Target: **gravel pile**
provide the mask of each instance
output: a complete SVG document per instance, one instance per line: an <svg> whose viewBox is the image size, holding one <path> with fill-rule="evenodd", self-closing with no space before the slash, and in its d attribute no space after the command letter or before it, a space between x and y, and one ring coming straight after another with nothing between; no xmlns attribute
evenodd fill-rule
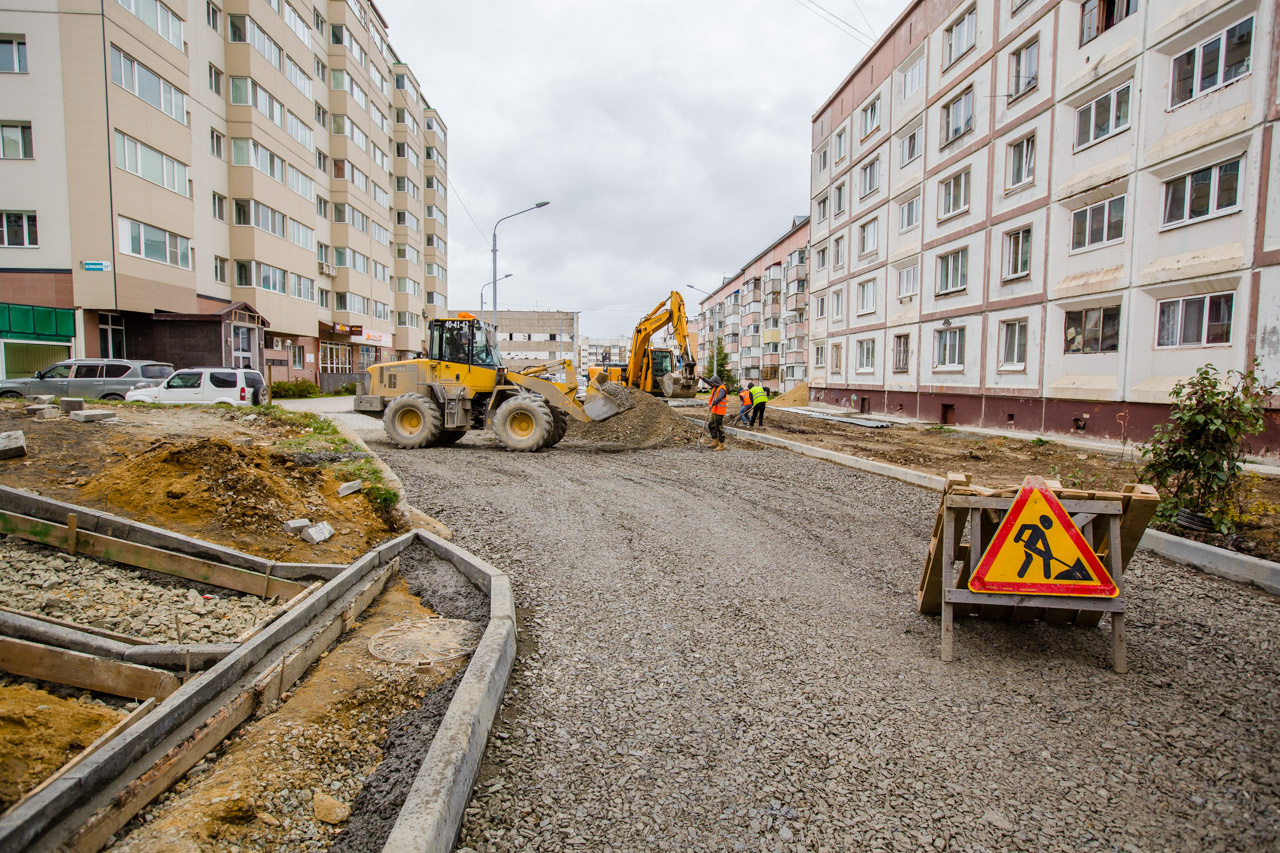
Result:
<svg viewBox="0 0 1280 853"><path fill-rule="evenodd" d="M70 622L105 629L157 643L177 643L179 624L183 642L224 642L232 640L272 612L275 606L235 591L146 572L67 553L12 537L0 537L0 605L14 609L39 613Z"/></svg>
<svg viewBox="0 0 1280 853"><path fill-rule="evenodd" d="M775 450L710 454L678 449L597 456L567 473L552 454L471 453L442 456L387 449L382 454L407 484L410 501L453 528L457 542L512 574L522 619L519 658L460 837L459 850L852 850L883 851L1274 850L1280 842L1280 603L1274 597L1139 553L1128 572L1129 675L1109 670L1109 629L961 620L956 628L958 661L939 661L939 619L916 613L915 593L937 506L937 494Z"/></svg>
<svg viewBox="0 0 1280 853"><path fill-rule="evenodd" d="M634 407L607 420L585 423L570 418L566 435L568 439L591 444L602 450L628 450L652 448L697 446L701 431L666 404L665 400L635 389L608 383L604 390L616 399L632 401Z"/></svg>

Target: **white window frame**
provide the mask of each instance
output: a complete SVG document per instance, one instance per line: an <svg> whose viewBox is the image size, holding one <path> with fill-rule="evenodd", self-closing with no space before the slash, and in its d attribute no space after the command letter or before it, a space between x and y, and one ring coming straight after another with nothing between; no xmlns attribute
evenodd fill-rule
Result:
<svg viewBox="0 0 1280 853"><path fill-rule="evenodd" d="M1071 211L1071 241L1070 253L1086 252L1109 245L1113 245L1123 241L1126 229L1127 205L1127 194L1123 194ZM1118 202L1121 209L1120 234L1114 237L1109 236L1112 207ZM1085 226L1085 242L1078 247L1075 242L1076 220L1081 213L1086 215ZM1090 224L1095 213L1103 217L1102 223L1103 233L1102 239L1095 242L1090 239L1093 230Z"/></svg>
<svg viewBox="0 0 1280 853"><path fill-rule="evenodd" d="M846 157L846 131L842 129L836 134L835 143L835 162L839 163Z"/></svg>
<svg viewBox="0 0 1280 853"><path fill-rule="evenodd" d="M1008 144L1006 151L1006 192L1012 192L1023 188L1034 182L1035 172L1035 147L1036 137L1034 133ZM1021 171L1021 178L1016 174Z"/></svg>
<svg viewBox="0 0 1280 853"><path fill-rule="evenodd" d="M967 290L968 246L938 255L937 279L935 291L936 296L960 292ZM948 286L944 288L944 269L946 282Z"/></svg>
<svg viewBox="0 0 1280 853"><path fill-rule="evenodd" d="M898 282L897 291L899 300L913 297L919 293L920 281L920 264L914 264L897 270Z"/></svg>
<svg viewBox="0 0 1280 853"><path fill-rule="evenodd" d="M843 318L844 314L843 297L843 290L838 289L831 292L832 305L831 312L832 319L837 320Z"/></svg>
<svg viewBox="0 0 1280 853"><path fill-rule="evenodd" d="M910 334L895 334L893 341L893 359L892 373L906 373L910 371Z"/></svg>
<svg viewBox="0 0 1280 853"><path fill-rule="evenodd" d="M1232 343L1232 334L1235 320L1234 307L1235 291L1225 291L1217 293L1204 294L1160 300L1156 305L1155 344L1156 349L1200 348L1211 347L1229 347ZM1210 306L1214 300L1224 299L1228 299L1230 318L1226 325L1226 340L1209 341ZM1195 302L1201 303L1201 315L1199 323L1199 339L1191 341L1183 341L1187 319L1186 312L1188 304ZM1161 319L1165 306L1173 306L1177 314L1177 324L1174 330L1174 343L1160 343Z"/></svg>
<svg viewBox="0 0 1280 853"><path fill-rule="evenodd" d="M826 317L826 295L817 296L815 310L815 318L821 319Z"/></svg>
<svg viewBox="0 0 1280 853"><path fill-rule="evenodd" d="M859 225L859 257L873 254L878 251L878 218L874 218Z"/></svg>
<svg viewBox="0 0 1280 853"><path fill-rule="evenodd" d="M822 222L826 220L828 216L829 196L823 196L817 203L817 211L816 222Z"/></svg>
<svg viewBox="0 0 1280 853"><path fill-rule="evenodd" d="M880 128L881 124L880 111L880 97L876 96L861 112L861 139L865 139Z"/></svg>
<svg viewBox="0 0 1280 853"><path fill-rule="evenodd" d="M963 372L965 365L965 326L953 326L934 330L934 352L933 369L938 372Z"/></svg>
<svg viewBox="0 0 1280 853"><path fill-rule="evenodd" d="M948 178L939 182L938 197L939 207L938 222L969 212L970 207L971 185L971 170L967 168L962 171L954 174Z"/></svg>
<svg viewBox="0 0 1280 853"><path fill-rule="evenodd" d="M845 261L845 253L844 248L845 238L841 236L834 239L832 248L833 254L832 263L834 268L838 268L844 265Z"/></svg>
<svg viewBox="0 0 1280 853"><path fill-rule="evenodd" d="M925 127L921 124L901 139L900 148L900 165L905 166L919 158L923 153L924 145L923 132Z"/></svg>
<svg viewBox="0 0 1280 853"><path fill-rule="evenodd" d="M902 95L904 99L908 98L922 87L924 80L924 69L925 57L921 56L902 73L903 82Z"/></svg>
<svg viewBox="0 0 1280 853"><path fill-rule="evenodd" d="M974 89L971 85L963 92L945 104L942 109L943 128L942 139L942 147L944 148L973 130L974 124ZM964 116L963 126L957 128L953 114L954 110L960 110Z"/></svg>
<svg viewBox="0 0 1280 853"><path fill-rule="evenodd" d="M1064 354L1081 355L1120 352L1120 338L1123 330L1122 323L1123 316L1120 304L1064 310ZM1092 350L1085 348L1087 341L1082 341L1082 346L1080 350L1074 351L1070 349L1073 338L1067 334L1071 315L1080 314L1081 335L1077 336L1083 338L1088 317L1092 312L1097 312L1098 323L1097 327L1098 348ZM1116 320L1117 335L1115 348L1109 349L1103 349L1102 339L1106 324L1106 316L1108 312L1113 312Z"/></svg>
<svg viewBox="0 0 1280 853"><path fill-rule="evenodd" d="M873 278L862 281L857 284L857 292L858 302L856 313L859 316L876 312L876 296L878 281Z"/></svg>
<svg viewBox="0 0 1280 853"><path fill-rule="evenodd" d="M1006 103L1012 103L1038 87L1038 78L1039 74L1038 63L1039 43L1037 37L1009 55L1009 92ZM1031 73L1027 73L1029 65Z"/></svg>
<svg viewBox="0 0 1280 853"><path fill-rule="evenodd" d="M1232 160L1206 167L1166 182L1164 186L1164 197L1162 207L1161 231L1178 228L1239 212L1242 208L1241 198L1243 186L1244 157L1239 157ZM1209 197L1210 207L1206 213L1191 217L1192 187L1196 178L1205 172L1209 173ZM1228 205L1220 206L1221 177L1224 169L1235 165L1235 189L1233 201ZM1173 194L1180 185L1182 192L1181 215L1176 219L1169 219L1170 205L1173 200Z"/></svg>
<svg viewBox="0 0 1280 853"><path fill-rule="evenodd" d="M1138 12L1138 0L1115 0L1116 4L1124 3L1124 14L1109 24L1102 17L1102 12L1098 7L1107 0L1085 0L1081 4L1081 25L1080 46L1085 45L1116 26L1124 20Z"/></svg>
<svg viewBox="0 0 1280 853"><path fill-rule="evenodd" d="M182 269L188 270L192 269L192 254L189 239L161 228L118 215L118 250L123 254ZM166 259L162 260L145 255L145 234L146 228L164 235ZM138 226L139 247L136 252L133 247L133 226ZM181 262L185 251L186 263Z"/></svg>
<svg viewBox="0 0 1280 853"><path fill-rule="evenodd" d="M942 65L944 70L949 67L975 47L976 43L976 27L977 7L973 6L955 20L953 24L944 30L943 39L943 58Z"/></svg>
<svg viewBox="0 0 1280 853"><path fill-rule="evenodd" d="M822 247L817 250L817 258L816 269L825 269L827 266L827 247Z"/></svg>
<svg viewBox="0 0 1280 853"><path fill-rule="evenodd" d="M1028 319L1024 317L1001 321L999 330L997 370L1003 372L1025 372L1027 366L1028 332ZM1013 347L1014 360L1009 359L1009 349L1011 343ZM1021 349L1021 360L1016 359Z"/></svg>
<svg viewBox="0 0 1280 853"><path fill-rule="evenodd" d="M1031 262L1032 229L1031 225L1026 225L1017 229L1004 233L1002 237L1004 260L1002 281L1010 281L1027 278L1030 276Z"/></svg>
<svg viewBox="0 0 1280 853"><path fill-rule="evenodd" d="M1133 81L1129 81L1117 87L1101 94L1075 110L1075 123L1073 129L1073 150L1079 152L1129 129L1132 122L1132 91ZM1105 132L1098 135L1095 114L1103 100L1107 101L1108 125ZM1081 120L1088 110L1089 140L1080 141ZM1125 113L1122 124L1117 121L1117 108L1121 93L1124 93Z"/></svg>
<svg viewBox="0 0 1280 853"><path fill-rule="evenodd" d="M846 204L845 200L846 192L846 184L842 182L835 187L835 192L834 215L838 216L844 213L846 209Z"/></svg>
<svg viewBox="0 0 1280 853"><path fill-rule="evenodd" d="M880 186L880 158L877 156L860 168L860 181L861 197L865 197L878 190Z"/></svg>
<svg viewBox="0 0 1280 853"><path fill-rule="evenodd" d="M856 352L855 373L873 373L875 369L875 338L861 339L856 341Z"/></svg>
<svg viewBox="0 0 1280 853"><path fill-rule="evenodd" d="M817 344L814 348L814 366L820 368L825 366L825 345Z"/></svg>
<svg viewBox="0 0 1280 853"><path fill-rule="evenodd" d="M1257 30L1255 16L1251 14L1207 38L1199 41L1194 47L1171 58L1170 100L1169 109L1175 109L1204 95L1224 87L1250 74L1253 66L1252 60ZM1230 79L1226 79L1227 70L1226 57L1228 42L1227 33L1249 23L1249 52L1242 70L1237 71ZM1188 56L1192 57L1190 94L1181 100L1175 100L1179 61ZM1217 44L1217 54L1215 58L1214 83L1204 86L1204 69L1208 47Z"/></svg>
<svg viewBox="0 0 1280 853"><path fill-rule="evenodd" d="M842 367L843 347L841 343L833 343L831 346L831 361L829 369L830 373L834 375L838 375L842 374Z"/></svg>
<svg viewBox="0 0 1280 853"><path fill-rule="evenodd" d="M7 248L39 248L39 235L38 214L34 211L0 211L0 247ZM18 226L21 231L23 243L8 243L8 235L12 217L18 217ZM31 232L35 231L35 242L31 241Z"/></svg>
<svg viewBox="0 0 1280 853"><path fill-rule="evenodd" d="M27 121L7 121L0 124L0 159L34 159L34 152L32 124ZM12 151L16 152L12 157L5 151Z"/></svg>
<svg viewBox="0 0 1280 853"><path fill-rule="evenodd" d="M922 201L922 195L918 194L899 204L900 222L900 233L905 233L919 226L921 217Z"/></svg>

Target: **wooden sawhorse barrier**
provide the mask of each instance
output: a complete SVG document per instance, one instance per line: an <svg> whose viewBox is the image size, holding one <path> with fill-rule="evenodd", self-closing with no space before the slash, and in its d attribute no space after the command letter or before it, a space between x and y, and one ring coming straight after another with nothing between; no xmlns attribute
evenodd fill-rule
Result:
<svg viewBox="0 0 1280 853"><path fill-rule="evenodd" d="M954 618L973 615L988 619L1020 622L1038 619L1051 623L1072 623L1090 627L1097 626L1105 612L1111 615L1113 667L1118 674L1127 672L1123 574L1160 500L1154 488L1143 484L1126 484L1120 493L1066 489L1055 479L1046 482L1111 575L1120 592L1115 598L973 592L968 587L969 578L1014 501L1019 486L991 490L971 485L971 475L950 473L947 479L918 593L918 609L925 614L941 613L941 657L945 662L954 659ZM968 541L962 541L967 527Z"/></svg>

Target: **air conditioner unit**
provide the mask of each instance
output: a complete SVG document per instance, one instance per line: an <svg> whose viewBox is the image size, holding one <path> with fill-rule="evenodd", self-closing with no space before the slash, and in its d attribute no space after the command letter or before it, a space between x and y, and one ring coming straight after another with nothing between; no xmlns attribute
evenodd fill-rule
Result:
<svg viewBox="0 0 1280 853"><path fill-rule="evenodd" d="M334 275L334 268L331 264L324 262L318 262L318 267L320 274L331 277Z"/></svg>
<svg viewBox="0 0 1280 853"><path fill-rule="evenodd" d="M277 350L285 348L285 343L282 339L278 338L271 338L271 349L275 349Z"/></svg>

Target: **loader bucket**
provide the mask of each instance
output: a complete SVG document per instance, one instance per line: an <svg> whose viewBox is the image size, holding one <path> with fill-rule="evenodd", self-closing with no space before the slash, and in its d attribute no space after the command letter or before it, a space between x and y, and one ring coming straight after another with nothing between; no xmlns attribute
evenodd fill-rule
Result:
<svg viewBox="0 0 1280 853"><path fill-rule="evenodd" d="M697 380L678 372L672 371L662 376L660 380L664 397L670 398L691 398L696 396L697 390Z"/></svg>
<svg viewBox="0 0 1280 853"><path fill-rule="evenodd" d="M593 421L602 421L633 408L634 404L627 389L617 385L609 385L604 372L598 374L587 383L584 405L585 414Z"/></svg>

